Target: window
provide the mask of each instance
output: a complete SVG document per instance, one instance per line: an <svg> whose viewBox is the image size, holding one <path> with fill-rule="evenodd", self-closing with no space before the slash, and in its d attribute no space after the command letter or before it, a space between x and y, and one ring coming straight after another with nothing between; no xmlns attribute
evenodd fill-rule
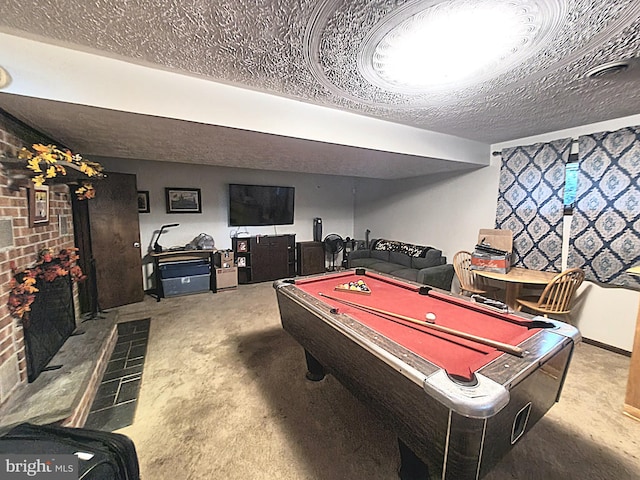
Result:
<svg viewBox="0 0 640 480"><path fill-rule="evenodd" d="M503 149L496 214L496 228L513 231L513 264L543 271L560 271L562 267L562 238L566 168L570 155L573 141L570 137L549 142Z"/></svg>
<svg viewBox="0 0 640 480"><path fill-rule="evenodd" d="M565 168L565 178L564 201L564 215L572 215L578 186L578 153L569 155L569 160Z"/></svg>

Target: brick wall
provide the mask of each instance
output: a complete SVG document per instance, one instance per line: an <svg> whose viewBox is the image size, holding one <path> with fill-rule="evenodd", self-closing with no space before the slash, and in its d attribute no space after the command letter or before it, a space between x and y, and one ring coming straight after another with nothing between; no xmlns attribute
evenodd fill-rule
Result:
<svg viewBox="0 0 640 480"><path fill-rule="evenodd" d="M11 236L5 235L10 241L0 248L0 404L4 403L15 390L26 382L26 364L24 352L24 339L20 321L10 316L7 306L10 289L11 270L10 263L14 261L18 268L28 267L36 263L38 252L48 247L55 253L65 248L74 248L74 242L70 191L66 185L56 185L51 187L49 196L50 208L48 225L29 227L28 214L28 192L26 188L8 188L11 182L4 168L0 173L0 222L5 221L10 227ZM26 127L0 111L0 153L13 159L21 147L41 142L50 144L51 140ZM60 216L66 224L66 233L60 231ZM75 299L77 314L77 292L76 288Z"/></svg>

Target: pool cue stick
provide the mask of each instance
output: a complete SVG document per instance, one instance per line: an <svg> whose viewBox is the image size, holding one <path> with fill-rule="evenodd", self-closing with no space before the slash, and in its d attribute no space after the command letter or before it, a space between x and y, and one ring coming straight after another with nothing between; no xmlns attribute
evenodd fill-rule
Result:
<svg viewBox="0 0 640 480"><path fill-rule="evenodd" d="M319 292L320 296L366 311L385 315L402 320L413 323L475 342L490 346L504 352L520 357L524 357L524 350L519 347L464 332L439 325L418 320L410 317L380 309L360 304L328 295Z"/></svg>

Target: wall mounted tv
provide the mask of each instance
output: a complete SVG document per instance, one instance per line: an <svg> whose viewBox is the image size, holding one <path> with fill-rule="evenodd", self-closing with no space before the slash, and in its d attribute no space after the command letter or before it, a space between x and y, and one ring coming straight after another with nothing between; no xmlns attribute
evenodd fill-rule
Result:
<svg viewBox="0 0 640 480"><path fill-rule="evenodd" d="M229 226L258 226L294 224L294 209L295 191L294 187L256 185L229 184Z"/></svg>

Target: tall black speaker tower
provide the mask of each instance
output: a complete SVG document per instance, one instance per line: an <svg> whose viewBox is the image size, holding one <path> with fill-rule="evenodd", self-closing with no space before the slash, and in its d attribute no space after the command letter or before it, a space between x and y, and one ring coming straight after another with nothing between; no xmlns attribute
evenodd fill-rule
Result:
<svg viewBox="0 0 640 480"><path fill-rule="evenodd" d="M322 219L318 217L315 217L313 221L313 240L316 241L322 241Z"/></svg>

